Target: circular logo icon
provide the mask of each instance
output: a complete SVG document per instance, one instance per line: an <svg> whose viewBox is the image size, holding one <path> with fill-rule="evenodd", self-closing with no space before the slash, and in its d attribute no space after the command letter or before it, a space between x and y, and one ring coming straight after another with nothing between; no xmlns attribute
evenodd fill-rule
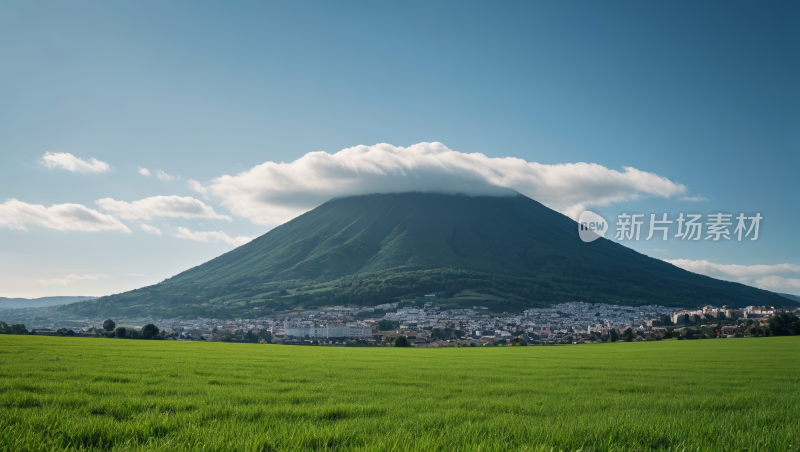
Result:
<svg viewBox="0 0 800 452"><path fill-rule="evenodd" d="M605 219L596 213L586 210L581 213L578 221L579 229L579 235L581 240L586 243L591 242L605 235L608 230L608 225Z"/></svg>

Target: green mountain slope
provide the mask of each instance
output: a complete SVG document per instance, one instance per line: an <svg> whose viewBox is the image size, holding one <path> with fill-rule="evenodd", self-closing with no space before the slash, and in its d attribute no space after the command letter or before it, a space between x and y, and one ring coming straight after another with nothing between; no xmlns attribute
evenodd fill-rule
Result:
<svg viewBox="0 0 800 452"><path fill-rule="evenodd" d="M82 296L55 296L51 297L44 297L31 299L19 298L10 298L0 297L0 309L33 308L61 305L97 298L98 297Z"/></svg>
<svg viewBox="0 0 800 452"><path fill-rule="evenodd" d="M142 313L193 316L253 315L318 305L348 304L371 305L436 291L455 306L481 304L499 310L515 310L569 300L639 305L653 303L675 306L720 305L790 305L794 302L767 291L694 274L602 238L589 244L579 241L576 222L524 196L484 197L422 193L364 195L334 199L232 251L153 286L64 307L77 315L97 314L135 315Z"/></svg>
<svg viewBox="0 0 800 452"><path fill-rule="evenodd" d="M796 295L781 293L777 293L781 296L793 301L800 303L800 296Z"/></svg>

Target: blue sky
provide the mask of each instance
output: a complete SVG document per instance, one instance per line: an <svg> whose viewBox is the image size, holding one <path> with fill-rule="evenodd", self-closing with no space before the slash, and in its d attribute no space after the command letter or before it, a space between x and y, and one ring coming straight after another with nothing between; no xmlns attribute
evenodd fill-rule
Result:
<svg viewBox="0 0 800 452"><path fill-rule="evenodd" d="M798 66L800 6L789 2L526 2L522 3L412 2L391 5L372 2L46 2L8 1L0 9L0 296L104 295L155 283L214 257L334 195L381 189L382 182L413 187L440 176L436 168L449 167L450 182L505 184L567 214L585 206L613 220L619 212L658 213L761 213L760 240L687 243L676 240L627 243L633 249L705 274L800 295L800 257L797 170L800 159ZM374 172L369 160L398 162L406 174ZM465 156L481 152L486 162ZM591 172L578 163L596 164ZM475 173L489 167L491 175Z"/></svg>

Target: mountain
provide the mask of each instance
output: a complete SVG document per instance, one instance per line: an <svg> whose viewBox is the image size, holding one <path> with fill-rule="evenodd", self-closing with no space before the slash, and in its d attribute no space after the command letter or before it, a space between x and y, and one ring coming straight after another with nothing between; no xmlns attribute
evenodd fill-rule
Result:
<svg viewBox="0 0 800 452"><path fill-rule="evenodd" d="M780 293L777 294L779 295L786 298L796 302L800 302L800 296L796 295Z"/></svg>
<svg viewBox="0 0 800 452"><path fill-rule="evenodd" d="M602 238L588 244L579 240L576 222L520 194L505 197L473 196L424 193L362 195L332 200L219 257L152 286L63 307L65 314L135 316L145 313L158 316L249 317L279 311L325 305L370 305L437 292L444 305L458 307L486 306L496 311L519 311L530 307L571 300L637 305L654 303L677 307L705 305L790 305L794 302L767 291L695 274Z"/></svg>
<svg viewBox="0 0 800 452"><path fill-rule="evenodd" d="M67 304L96 298L97 297L79 296L53 296L51 297L45 297L29 299L23 298L12 298L0 297L0 309L34 308L54 306Z"/></svg>

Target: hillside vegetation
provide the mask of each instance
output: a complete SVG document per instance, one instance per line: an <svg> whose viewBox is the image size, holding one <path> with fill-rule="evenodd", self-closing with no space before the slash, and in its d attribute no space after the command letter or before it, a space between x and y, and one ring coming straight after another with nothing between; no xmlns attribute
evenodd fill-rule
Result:
<svg viewBox="0 0 800 452"><path fill-rule="evenodd" d="M56 296L52 297L45 297L29 299L21 298L10 298L0 297L0 309L6 309L33 308L53 306L62 305L96 298L97 297L81 296Z"/></svg>
<svg viewBox="0 0 800 452"><path fill-rule="evenodd" d="M800 339L796 337L621 343L552 347L485 347L436 349L305 347L164 341L141 341L0 335L0 451L55 450L113 451L273 451L342 450L410 451L497 450L561 451L796 451L800 450Z"/></svg>
<svg viewBox="0 0 800 452"><path fill-rule="evenodd" d="M496 311L520 311L528 307L570 300L636 305L655 303L668 306L729 305L789 305L798 303L770 292L694 274L605 239L586 244L579 240L576 222L524 196L482 197L421 193L364 195L335 199L223 255L153 286L64 307L64 315L89 316L100 315L133 316L145 313L163 316L242 316L321 305L372 305L433 292L456 299L467 290L474 300L462 300L467 307L476 299Z"/></svg>

